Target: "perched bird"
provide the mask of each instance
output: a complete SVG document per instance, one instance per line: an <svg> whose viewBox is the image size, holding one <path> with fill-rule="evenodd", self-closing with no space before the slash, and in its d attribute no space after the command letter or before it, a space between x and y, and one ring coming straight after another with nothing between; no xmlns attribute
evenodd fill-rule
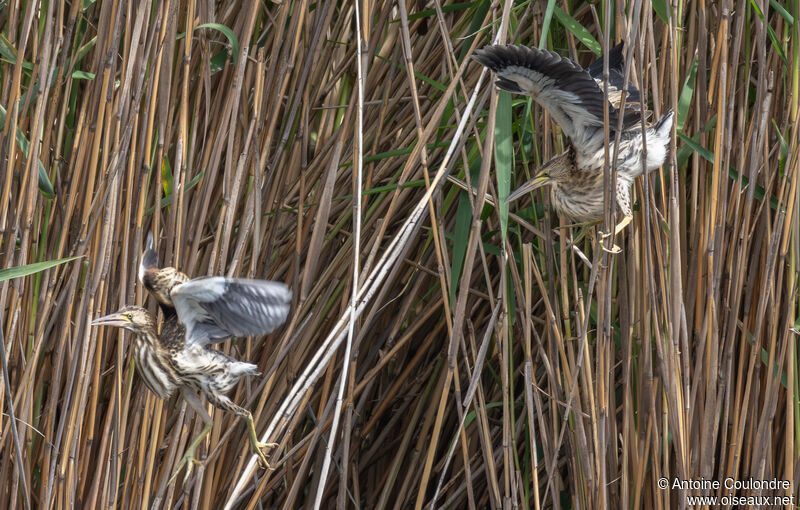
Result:
<svg viewBox="0 0 800 510"><path fill-rule="evenodd" d="M134 355L138 371L148 388L161 398L168 399L177 388L188 403L207 424L199 437L193 441L176 469L176 475L187 462L187 478L195 461L194 451L211 428L212 420L198 394L202 393L216 407L247 419L251 443L264 464L268 465L261 449L275 444L259 443L251 413L233 402L225 395L244 375L260 375L256 365L236 360L207 346L231 337L266 335L284 323L289 311L292 293L284 283L260 280L219 277L205 277L193 279L171 267L160 268L151 233L139 266L139 278L143 285L157 300L163 313L162 327L159 335L156 318L143 308L136 306L127 306L112 314L97 319L91 324L124 328L135 334Z"/></svg>
<svg viewBox="0 0 800 510"><path fill-rule="evenodd" d="M603 59L598 60L586 70L574 62L551 51L512 45L493 45L477 50L473 58L497 74L497 87L507 91L529 95L547 111L570 139L568 149L543 165L536 175L508 196L507 201L513 201L543 185L550 185L551 202L557 211L578 222L588 222L602 219L604 212L603 187L604 143L604 122ZM632 219L631 200L631 186L634 179L645 171L649 172L660 167L667 157L674 112L669 112L646 130L646 160L642 162L644 145L641 127L642 112L638 110L639 91L629 84L624 111L620 111L623 91L623 59L621 43L608 52L609 70L608 99L610 157L614 158L613 147L618 120L622 115L622 128L616 162L617 175L616 201L625 218L615 227L617 233Z"/></svg>

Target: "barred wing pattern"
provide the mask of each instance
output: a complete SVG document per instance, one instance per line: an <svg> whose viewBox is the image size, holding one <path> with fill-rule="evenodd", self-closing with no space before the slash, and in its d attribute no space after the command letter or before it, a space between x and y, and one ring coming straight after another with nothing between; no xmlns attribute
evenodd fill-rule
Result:
<svg viewBox="0 0 800 510"><path fill-rule="evenodd" d="M473 58L493 71L498 76L497 87L507 91L529 95L544 108L548 110L555 121L575 145L582 146L594 140L598 131L602 131L605 96L592 76L578 64L551 51L521 46L505 45L495 45L476 50ZM609 110L610 125L616 125L617 113L612 106Z"/></svg>
<svg viewBox="0 0 800 510"><path fill-rule="evenodd" d="M596 62L587 70L571 60L551 51L515 45L495 45L476 50L473 58L494 72L498 76L497 86L506 91L528 95L548 111L574 145L591 152L602 144L606 98L602 88L602 59ZM622 86L622 44L609 51L609 89L611 101L608 105L609 113L609 125L612 129L616 126L619 113L615 105L619 106ZM626 110L623 121L625 128L640 119L638 112ZM638 90L629 86L628 102L638 95Z"/></svg>
<svg viewBox="0 0 800 510"><path fill-rule="evenodd" d="M286 319L289 312L292 295L291 290L283 283L271 281L220 277L205 277L191 280L174 287L170 293L180 321L186 328L186 343L204 345L216 343L232 336L252 336L268 334L281 325Z"/></svg>
<svg viewBox="0 0 800 510"><path fill-rule="evenodd" d="M610 50L607 55L609 60L609 78L608 95L609 101L614 108L619 110L624 82L624 57L622 52L624 43L620 42ZM640 111L640 91L629 81L627 88L627 93L625 106L626 112L626 116L625 123L628 123L628 116L632 114L629 110ZM596 82L601 90L603 90L603 70L604 58L601 57L590 65L586 70ZM638 121L638 116L632 120Z"/></svg>

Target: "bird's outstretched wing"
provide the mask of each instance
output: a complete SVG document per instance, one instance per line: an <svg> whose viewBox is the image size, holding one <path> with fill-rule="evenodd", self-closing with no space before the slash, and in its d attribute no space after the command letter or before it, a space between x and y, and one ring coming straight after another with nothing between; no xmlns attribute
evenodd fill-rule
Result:
<svg viewBox="0 0 800 510"><path fill-rule="evenodd" d="M595 139L597 131L603 128L605 96L595 77L576 63L551 51L512 45L492 45L475 51L473 58L494 72L498 76L497 86L503 90L530 95L543 107L548 110L553 118L575 145L584 145ZM616 55L610 51L610 68L621 69L621 46ZM609 124L612 129L617 125L617 109L609 103ZM599 65L599 79L602 80L602 59ZM596 72L598 67L591 68Z"/></svg>
<svg viewBox="0 0 800 510"><path fill-rule="evenodd" d="M242 337L268 334L286 321L289 311L292 294L290 289L283 283L271 281L220 277L205 277L191 280L176 286L171 290L171 298L181 322L186 327L186 342L204 345L215 343L232 336Z"/></svg>
<svg viewBox="0 0 800 510"><path fill-rule="evenodd" d="M624 43L620 42L608 51L607 56L609 60L609 87L608 89L609 101L615 109L619 110L624 82L624 57L622 52ZM603 70L604 58L601 57L590 65L586 70L596 82L601 90L603 90ZM639 90L629 81L627 88L626 103L626 109L639 109L640 95Z"/></svg>
<svg viewBox="0 0 800 510"><path fill-rule="evenodd" d="M619 112L622 99L622 93L624 86L624 57L622 52L624 43L621 42L608 51L607 56L609 60L609 77L608 98L611 105ZM625 103L625 114L622 126L627 127L640 122L642 115L640 91L629 81L627 87L627 93ZM603 87L603 69L604 59L601 57L590 65L587 70L602 91ZM645 110L644 115L645 119L649 118L651 112Z"/></svg>

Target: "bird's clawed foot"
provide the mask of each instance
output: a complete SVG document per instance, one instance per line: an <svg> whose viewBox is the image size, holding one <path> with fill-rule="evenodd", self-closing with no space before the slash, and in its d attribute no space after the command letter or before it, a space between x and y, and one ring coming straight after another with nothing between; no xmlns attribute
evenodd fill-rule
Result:
<svg viewBox="0 0 800 510"><path fill-rule="evenodd" d="M262 449L268 449L278 447L279 443L263 443L258 440L253 419L250 415L248 418L248 425L250 436L252 446L259 458L261 463L266 469L271 470L273 469L268 462Z"/></svg>
<svg viewBox="0 0 800 510"><path fill-rule="evenodd" d="M268 443L256 442L252 444L259 458L260 464L267 469L271 471L275 469L268 462L264 453L262 449L270 449L278 446L278 443Z"/></svg>
<svg viewBox="0 0 800 510"><path fill-rule="evenodd" d="M622 252L619 246L615 244L610 248L605 248L603 241L611 235L610 233L606 233L602 231L599 231L600 238L601 242L600 244L602 249L606 252L616 254ZM626 216L615 226L614 233L615 235L619 234L632 220L632 217Z"/></svg>
<svg viewBox="0 0 800 510"><path fill-rule="evenodd" d="M194 441L188 446L184 455L178 464L169 482L172 483L177 477L177 476L185 464L186 466L186 472L184 476L184 483L187 481L195 464L198 465L202 465L203 463L195 458L195 451L205 436L211 431L212 425L208 424Z"/></svg>
<svg viewBox="0 0 800 510"><path fill-rule="evenodd" d="M606 233L602 231L598 231L600 238L600 246L602 250L608 253L614 254L618 254L622 251L620 247L615 243L611 248L605 247L605 240L612 235L610 233Z"/></svg>

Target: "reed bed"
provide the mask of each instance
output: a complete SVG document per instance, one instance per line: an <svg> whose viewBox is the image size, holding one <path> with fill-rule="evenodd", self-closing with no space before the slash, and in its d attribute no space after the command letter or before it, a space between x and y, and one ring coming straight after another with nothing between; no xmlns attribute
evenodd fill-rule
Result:
<svg viewBox="0 0 800 510"><path fill-rule="evenodd" d="M0 508L687 508L690 495L793 496L797 505L800 416L798 393L798 82L800 78L800 8L796 1L646 2L615 3L499 2L121 2L5 2L0 9L0 104L3 123L0 183L0 304L4 378L0 383ZM496 91L490 75L468 55L492 41L545 46L586 65L619 40L625 40L630 83L637 84L654 115L676 110L675 147L663 169L637 181L634 222L616 241L622 253L603 252L591 227L570 226L551 212L547 192L508 206L503 199L544 161L563 150L565 139L543 110L526 98ZM219 349L257 364L264 375L239 384L230 397L253 411L259 435L281 444L269 454L272 471L256 467L243 420L215 410L213 432L199 450L203 465L170 483L173 468L203 424L178 396L164 402L148 391L134 370L129 333L88 326L92 319L131 303L156 308L135 278L146 233L153 231L162 261L193 275L221 274L285 281L294 291L292 311L285 326L266 338L227 340ZM660 480L781 480L790 484L781 490L659 488Z"/></svg>

